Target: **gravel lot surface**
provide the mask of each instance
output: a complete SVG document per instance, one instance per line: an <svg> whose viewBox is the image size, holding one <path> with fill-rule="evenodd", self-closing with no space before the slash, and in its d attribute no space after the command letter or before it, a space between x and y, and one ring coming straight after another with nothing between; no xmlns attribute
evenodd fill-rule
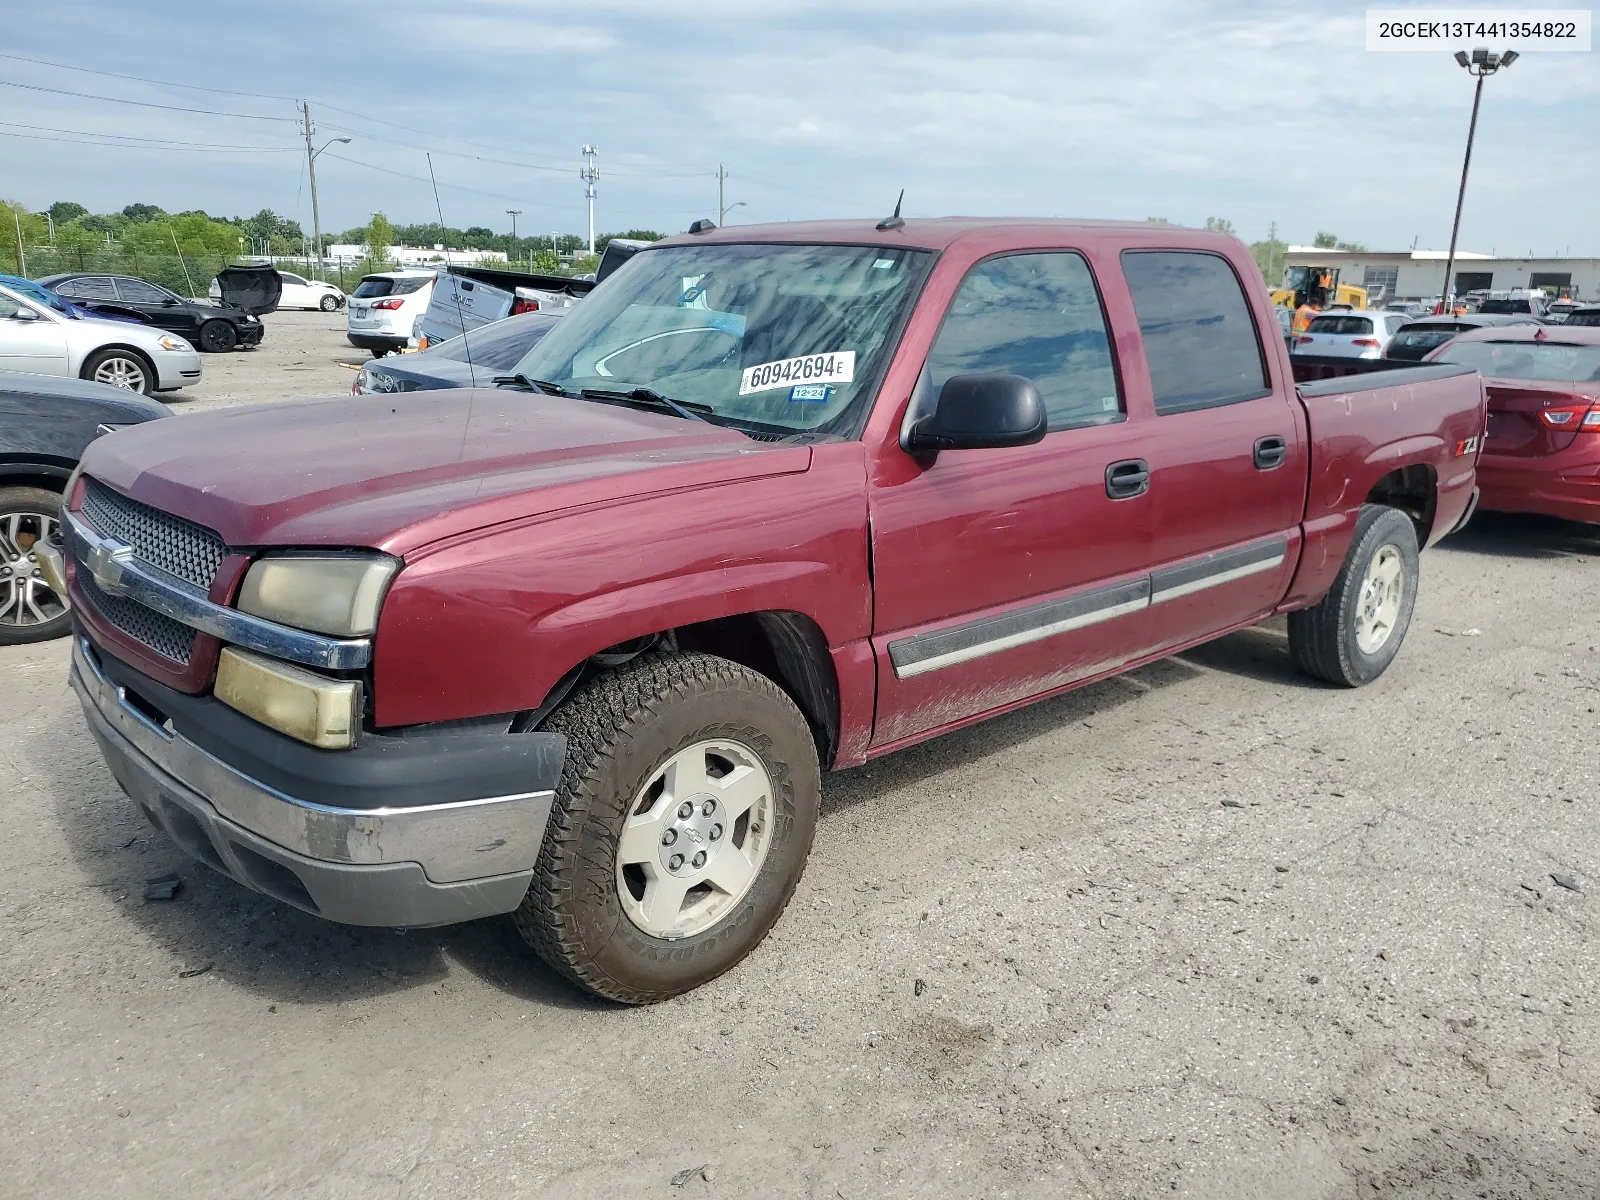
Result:
<svg viewBox="0 0 1600 1200"><path fill-rule="evenodd" d="M348 394L358 366L370 358L370 352L352 347L345 338L345 312L285 311L264 316L266 331L260 348L236 350L226 354L202 354L202 381L197 385L157 397L178 412L192 412L211 408L300 397Z"/></svg>
<svg viewBox="0 0 1600 1200"><path fill-rule="evenodd" d="M1600 929L1600 800L1593 785L1600 679L1593 585L1600 533L1545 520L1486 517L1423 559L1424 585L1409 639L1389 675L1358 693L1312 685L1290 670L1279 623L830 778L810 870L775 933L743 966L694 994L644 1010L625 1010L580 998L523 952L505 921L411 933L334 927L244 890L188 860L138 818L103 767L66 683L67 643L0 650L0 788L12 813L0 854L0 1164L11 1195L125 1197L899 1196L1573 1198L1600 1194ZM274 316L266 349L214 367L183 409L278 395L284 373L303 367L307 394L348 389L337 320ZM185 886L172 903L143 901L143 881L176 870Z"/></svg>

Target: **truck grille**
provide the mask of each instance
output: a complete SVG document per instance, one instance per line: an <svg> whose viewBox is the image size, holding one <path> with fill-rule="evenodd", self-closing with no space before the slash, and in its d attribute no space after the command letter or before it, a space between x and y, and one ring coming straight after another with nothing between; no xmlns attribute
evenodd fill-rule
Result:
<svg viewBox="0 0 1600 1200"><path fill-rule="evenodd" d="M128 598L112 596L101 590L87 570L79 569L76 576L78 585L99 613L122 633L175 663L186 665L190 662L196 635L195 630Z"/></svg>
<svg viewBox="0 0 1600 1200"><path fill-rule="evenodd" d="M203 590L208 590L227 551L226 545L218 535L203 527L123 496L87 476L80 513L101 534L118 538L132 545L139 559Z"/></svg>

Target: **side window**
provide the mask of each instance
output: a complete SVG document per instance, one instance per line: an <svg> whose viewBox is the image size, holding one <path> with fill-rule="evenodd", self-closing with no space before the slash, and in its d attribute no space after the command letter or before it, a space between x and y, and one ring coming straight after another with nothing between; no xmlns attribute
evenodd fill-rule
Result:
<svg viewBox="0 0 1600 1200"><path fill-rule="evenodd" d="M1206 252L1124 250L1121 262L1138 317L1158 415L1168 415L1245 401L1271 394L1264 360L1254 321L1240 282L1225 258Z"/></svg>
<svg viewBox="0 0 1600 1200"><path fill-rule="evenodd" d="M298 276L285 272L280 272L282 280L285 284L300 286L306 285L306 281Z"/></svg>
<svg viewBox="0 0 1600 1200"><path fill-rule="evenodd" d="M55 290L60 294L74 299L107 300L117 300L117 295L109 277L81 277L58 284Z"/></svg>
<svg viewBox="0 0 1600 1200"><path fill-rule="evenodd" d="M0 295L0 319L8 319L16 316L21 310L23 306L17 302L6 296Z"/></svg>
<svg viewBox="0 0 1600 1200"><path fill-rule="evenodd" d="M1123 409L1096 283L1085 259L1073 252L1016 254L987 260L974 266L961 283L929 355L926 374L934 396L952 376L979 373L1013 373L1033 380L1045 405L1050 431L1122 419Z"/></svg>
<svg viewBox="0 0 1600 1200"><path fill-rule="evenodd" d="M133 303L157 306L166 304L169 300L169 295L161 289L141 280L124 278L116 281L123 300Z"/></svg>

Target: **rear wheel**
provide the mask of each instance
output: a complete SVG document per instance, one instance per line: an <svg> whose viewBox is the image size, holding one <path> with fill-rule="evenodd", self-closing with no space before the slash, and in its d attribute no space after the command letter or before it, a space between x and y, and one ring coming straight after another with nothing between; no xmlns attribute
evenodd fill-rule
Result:
<svg viewBox="0 0 1600 1200"><path fill-rule="evenodd" d="M0 644L15 644L47 640L65 635L70 627L69 598L54 591L38 572L37 543L55 538L62 497L57 494L37 487L0 488Z"/></svg>
<svg viewBox="0 0 1600 1200"><path fill-rule="evenodd" d="M646 656L589 684L553 714L543 727L568 737L566 763L531 889L513 919L524 937L546 962L583 988L610 999L636 1004L662 1000L692 989L731 968L759 944L787 906L813 842L820 791L819 765L811 730L792 700L769 679L731 661L704 654Z"/></svg>
<svg viewBox="0 0 1600 1200"><path fill-rule="evenodd" d="M223 320L212 320L204 323L199 330L199 345L206 352L219 353L230 351L238 344L238 334L233 325Z"/></svg>
<svg viewBox="0 0 1600 1200"><path fill-rule="evenodd" d="M149 395L155 390L155 372L148 362L135 352L116 348L96 351L86 359L81 374L85 379Z"/></svg>
<svg viewBox="0 0 1600 1200"><path fill-rule="evenodd" d="M319 307L322 312L332 312L337 308L338 304L337 298L332 295L324 295L319 302Z"/></svg>
<svg viewBox="0 0 1600 1200"><path fill-rule="evenodd" d="M1291 654L1298 669L1331 683L1355 687L1371 682L1384 672L1395 657L1409 627L1419 580L1419 553L1415 526L1409 517L1395 509L1368 504L1360 512L1349 551L1331 590L1314 606L1288 615Z"/></svg>

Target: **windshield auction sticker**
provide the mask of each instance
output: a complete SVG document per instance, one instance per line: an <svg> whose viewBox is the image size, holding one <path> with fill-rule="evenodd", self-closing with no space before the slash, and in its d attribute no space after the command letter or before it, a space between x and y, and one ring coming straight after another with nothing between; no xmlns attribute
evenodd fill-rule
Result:
<svg viewBox="0 0 1600 1200"><path fill-rule="evenodd" d="M809 383L839 384L853 382L855 351L839 351L827 353L807 355L751 366L743 370L738 394L742 396L758 392L788 388L794 385Z"/></svg>
<svg viewBox="0 0 1600 1200"><path fill-rule="evenodd" d="M1591 51L1592 11L1581 9L1528 10L1451 9L1447 10L1366 10L1366 50L1371 51L1470 51L1481 48L1496 52L1562 51L1583 52Z"/></svg>

